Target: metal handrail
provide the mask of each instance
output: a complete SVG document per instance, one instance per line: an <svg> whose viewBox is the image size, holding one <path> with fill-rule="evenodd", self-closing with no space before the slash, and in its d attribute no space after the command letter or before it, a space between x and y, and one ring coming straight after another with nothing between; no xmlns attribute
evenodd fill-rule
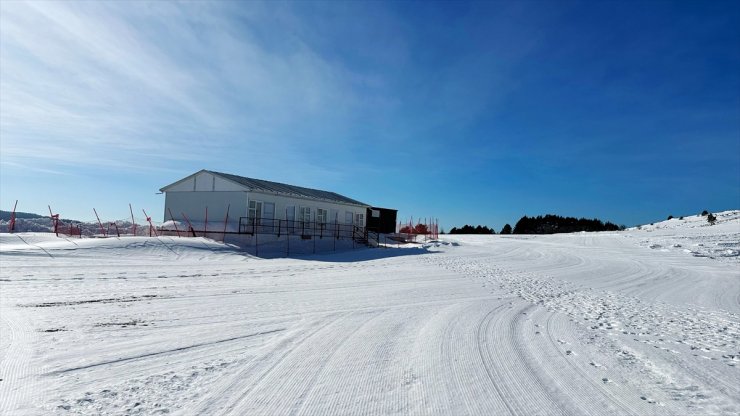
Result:
<svg viewBox="0 0 740 416"><path fill-rule="evenodd" d="M366 232L366 228L357 226L352 224L341 224L337 222L326 222L310 221L290 220L266 218L260 218L240 217L238 233L252 235L257 234L282 236L283 235L300 235L305 237L334 238L356 238L358 231L360 235L365 236Z"/></svg>

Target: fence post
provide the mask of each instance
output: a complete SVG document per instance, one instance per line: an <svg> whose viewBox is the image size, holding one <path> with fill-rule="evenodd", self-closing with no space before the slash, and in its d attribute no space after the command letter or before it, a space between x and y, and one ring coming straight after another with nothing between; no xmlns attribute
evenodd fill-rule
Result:
<svg viewBox="0 0 740 416"><path fill-rule="evenodd" d="M95 214L98 221L101 232L106 238L107 236L107 235L104 230L102 224L96 211L94 207L93 209Z"/></svg>
<svg viewBox="0 0 740 416"><path fill-rule="evenodd" d="M11 214L10 221L8 225L8 229L9 233L13 233L15 224L15 219L16 211L18 200L16 200L15 203L13 210Z"/></svg>
<svg viewBox="0 0 740 416"><path fill-rule="evenodd" d="M177 222L172 214L171 209L168 208L169 214L170 212L171 219L176 230L177 234L179 238L181 237L180 234L177 224Z"/></svg>
<svg viewBox="0 0 740 416"><path fill-rule="evenodd" d="M155 236L158 237L156 230L153 225L151 219L146 213L144 209L142 209L147 221L149 222L150 228L150 238L153 230Z"/></svg>
<svg viewBox="0 0 740 416"><path fill-rule="evenodd" d="M136 236L136 225L135 221L131 204L129 203L130 210L132 221L132 232L133 236ZM170 213L171 215L171 212Z"/></svg>
<svg viewBox="0 0 740 416"><path fill-rule="evenodd" d="M228 204L225 218L224 225L223 240L225 244L226 233L227 227L228 217L230 206L230 204Z"/></svg>
<svg viewBox="0 0 740 416"><path fill-rule="evenodd" d="M188 217L183 213L185 212L181 212L181 216L182 214L188 224L193 237L197 237L195 230L192 225Z"/></svg>

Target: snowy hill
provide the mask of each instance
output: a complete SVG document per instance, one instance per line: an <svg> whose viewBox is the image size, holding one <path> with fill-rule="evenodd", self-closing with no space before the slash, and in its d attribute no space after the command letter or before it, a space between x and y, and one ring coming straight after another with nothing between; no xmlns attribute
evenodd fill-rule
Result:
<svg viewBox="0 0 740 416"><path fill-rule="evenodd" d="M718 214L718 225L705 227L700 218L670 221L628 231L547 235L445 236L445 240L399 249L366 249L299 259L257 259L231 246L200 238L58 238L50 234L0 234L0 415L96 414L418 414L719 415L740 413L740 280L737 251L740 234L737 211Z"/></svg>
<svg viewBox="0 0 740 416"><path fill-rule="evenodd" d="M675 218L647 225L643 225L636 227L629 228L630 231L639 230L647 231L664 230L682 230L715 226L723 226L722 229L735 227L736 230L740 230L740 210L731 210L717 213L714 213L717 219L714 225L709 224L707 220L707 216L697 215Z"/></svg>
<svg viewBox="0 0 740 416"><path fill-rule="evenodd" d="M664 252L674 251L688 254L698 257L703 257L728 261L740 262L740 210L732 210L714 214L717 219L714 225L709 224L706 216L697 215L673 219L628 229L626 235L639 239L640 245L656 250Z"/></svg>

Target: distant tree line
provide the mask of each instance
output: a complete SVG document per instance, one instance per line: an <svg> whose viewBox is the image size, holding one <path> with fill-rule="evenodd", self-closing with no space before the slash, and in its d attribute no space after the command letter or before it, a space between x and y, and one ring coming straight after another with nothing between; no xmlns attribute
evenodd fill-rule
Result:
<svg viewBox="0 0 740 416"><path fill-rule="evenodd" d="M549 214L548 215L533 217L523 216L516 224L513 229L508 223L501 229L500 234L504 235L509 234L544 234L567 233L586 231L588 232L609 231L618 231L627 228L623 225L617 225L611 222L604 222L596 218L592 219L568 217ZM448 234L497 234L492 228L479 225L474 227L469 225L466 225L460 228L452 228ZM714 225L717 220L717 216L705 210L700 215L706 217L709 224ZM668 215L668 220L674 219L673 215ZM684 220L683 215L678 220Z"/></svg>
<svg viewBox="0 0 740 416"><path fill-rule="evenodd" d="M549 215L533 217L523 216L516 224L513 230L513 234L545 234L566 233L586 231L590 232L603 231L612 231L623 230L625 226L619 226L610 222L604 222L598 219L593 219L566 217L548 214Z"/></svg>
<svg viewBox="0 0 740 416"><path fill-rule="evenodd" d="M488 226L483 226L479 225L475 227L469 225L465 225L460 228L453 227L449 232L449 234L495 234L494 230L487 227Z"/></svg>

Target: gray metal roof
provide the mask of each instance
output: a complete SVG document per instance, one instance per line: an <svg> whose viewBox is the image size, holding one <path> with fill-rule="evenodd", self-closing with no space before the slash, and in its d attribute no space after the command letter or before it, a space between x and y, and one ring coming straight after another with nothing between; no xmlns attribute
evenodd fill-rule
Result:
<svg viewBox="0 0 740 416"><path fill-rule="evenodd" d="M289 196L295 196L341 203L365 206L369 205L333 192L326 191L302 187L264 180L245 177L213 171L206 171L238 183L253 190Z"/></svg>

